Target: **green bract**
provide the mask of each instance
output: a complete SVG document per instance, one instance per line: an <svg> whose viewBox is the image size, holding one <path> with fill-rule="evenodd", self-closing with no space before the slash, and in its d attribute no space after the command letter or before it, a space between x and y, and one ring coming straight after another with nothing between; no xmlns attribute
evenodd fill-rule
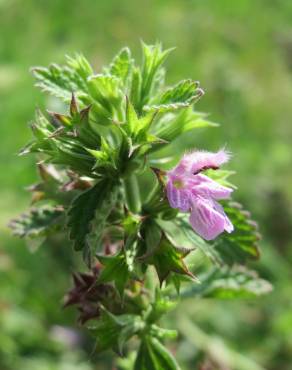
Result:
<svg viewBox="0 0 292 370"><path fill-rule="evenodd" d="M61 100L64 108L62 112L38 112L32 125L33 141L22 149L21 154L36 153L41 182L29 188L33 195L34 208L10 223L15 234L28 240L41 236L41 243L56 233L62 234L59 248L67 248L68 240L76 251L82 251L84 261L93 271L92 275L75 275L75 288L70 292L74 299L65 305L76 304L80 309L82 323L92 319L91 330L96 339L96 349L100 351L111 348L120 354L127 353L127 343L133 336L140 339L140 346L134 345L138 353L133 369L152 370L180 369L177 362L163 344L164 339L174 337L176 332L158 327L159 319L173 307L178 296L188 296L229 298L254 296L268 292L270 285L246 268L237 267L259 257L257 228L246 211L232 201L223 205L235 228L234 233L221 235L217 240L208 243L195 234L184 214L170 207L166 198L164 172L156 166L174 155L166 148L182 134L200 127L217 126L206 119L206 115L195 110L194 105L203 94L198 82L188 79L171 86L165 86L164 63L171 50L163 50L160 44L150 45L142 44L143 59L141 67L137 65L128 48L124 48L101 73L95 73L87 60L81 55L68 58L64 66L53 64L47 68L32 68L39 88ZM212 174L218 182L230 185L227 178L232 172L219 170ZM85 302L94 307L91 314L83 310ZM81 285L84 296L78 298Z"/></svg>

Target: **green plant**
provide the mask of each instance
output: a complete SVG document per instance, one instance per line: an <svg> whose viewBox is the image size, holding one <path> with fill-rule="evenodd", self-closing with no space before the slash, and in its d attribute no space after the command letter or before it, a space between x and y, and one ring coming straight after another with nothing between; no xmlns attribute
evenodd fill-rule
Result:
<svg viewBox="0 0 292 370"><path fill-rule="evenodd" d="M164 345L165 340L176 338L176 331L160 327L161 318L176 306L178 299L190 296L224 298L251 297L268 292L271 285L245 266L249 261L259 258L257 227L243 207L229 199L233 187L227 179L232 172L218 168L230 158L223 149L217 153L197 152L186 154L174 169L168 170L177 155L171 145L183 132L193 133L196 128L214 126L204 114L194 110L194 104L204 94L197 81L184 80L171 87L165 87L165 71L163 64L171 50L163 50L160 44L151 46L142 44L143 60L141 68L136 64L128 48L123 49L100 74L95 74L87 60L81 55L68 58L65 66L52 65L48 68L33 68L38 87L63 101L66 112L38 112L31 126L34 140L21 150L21 154L36 153L41 182L31 187L34 207L25 214L10 223L15 234L33 242L38 247L46 238L58 233L67 235L75 251L82 253L83 259L90 272L74 274L74 288L67 294L65 305L76 305L80 310L79 322L87 325L96 339L96 351L111 349L121 355L137 349L137 355L132 365L135 370L164 369L180 369L173 355ZM228 198L221 207L215 200ZM187 218L187 212L191 212L190 224Z"/></svg>

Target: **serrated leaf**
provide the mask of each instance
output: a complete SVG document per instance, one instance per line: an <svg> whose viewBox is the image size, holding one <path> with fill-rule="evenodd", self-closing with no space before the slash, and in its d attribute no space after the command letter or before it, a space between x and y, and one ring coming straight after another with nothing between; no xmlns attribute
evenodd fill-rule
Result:
<svg viewBox="0 0 292 370"><path fill-rule="evenodd" d="M223 268L214 270L206 276L201 278L201 284L195 287L187 288L182 293L183 296L190 296L197 295L201 297L222 299L245 298L254 298L254 297L269 293L272 291L272 285L267 281L259 277L255 271L249 270L241 266L236 266L232 268L226 266Z"/></svg>
<svg viewBox="0 0 292 370"><path fill-rule="evenodd" d="M117 168L118 153L118 149L114 147L111 146L104 137L101 137L101 141L100 148L99 150L87 149L86 150L94 157L96 161L93 167L93 170L99 169L106 169L110 171L110 172L114 172Z"/></svg>
<svg viewBox="0 0 292 370"><path fill-rule="evenodd" d="M155 78L161 66L166 59L172 49L166 50L163 51L160 44L152 45L147 45L142 42L143 59L141 88L139 105L138 109L140 113L144 105L148 102L155 80Z"/></svg>
<svg viewBox="0 0 292 370"><path fill-rule="evenodd" d="M155 118L156 114L151 113L139 118L135 109L131 102L127 98L126 105L126 121L123 127L126 132L131 136L135 143L133 144L142 145L146 142L152 142L149 140L146 139L152 136L148 132ZM157 140L156 136L154 140Z"/></svg>
<svg viewBox="0 0 292 370"><path fill-rule="evenodd" d="M185 264L183 260L186 255L191 251L184 248L180 248L173 246L169 240L165 236L160 242L156 249L151 252L150 255L147 255L139 257L140 260L149 264L154 265L161 285L170 273L170 272L174 272L178 274L187 275L192 276L192 275Z"/></svg>
<svg viewBox="0 0 292 370"><path fill-rule="evenodd" d="M12 230L14 235L24 238L29 239L33 239L47 236L59 230L63 227L63 221L64 211L62 207L42 206L43 207L29 209L29 212L22 214L17 218L10 221L9 226Z"/></svg>
<svg viewBox="0 0 292 370"><path fill-rule="evenodd" d="M51 64L48 68L38 67L33 68L32 71L37 81L36 85L44 91L65 101L70 101L72 92L76 92L79 96L79 92L86 93L86 79L92 72L90 65L83 56L78 55L74 58L68 57L68 64L64 66L60 66L56 64Z"/></svg>
<svg viewBox="0 0 292 370"><path fill-rule="evenodd" d="M174 112L180 110L180 109L184 109L189 107L199 100L202 96L203 95L203 91L201 89L197 89L191 97L184 101L175 101L163 104L159 102L158 104L148 105L144 105L143 110L147 112L157 111L160 113Z"/></svg>
<svg viewBox="0 0 292 370"><path fill-rule="evenodd" d="M79 76L83 78L84 81L90 76L93 74L93 70L90 64L86 58L82 55L82 54L78 53L73 57L69 56L66 57L68 66L72 68Z"/></svg>
<svg viewBox="0 0 292 370"><path fill-rule="evenodd" d="M120 81L117 77L109 75L99 74L95 74L97 75L90 76L87 81L88 89L90 94L98 105L98 108L95 103L92 107L103 116L108 119L112 116L117 107L121 102L122 97L120 87Z"/></svg>
<svg viewBox="0 0 292 370"><path fill-rule="evenodd" d="M162 236L162 231L160 227L152 220L149 220L144 227L145 238L146 248L146 253L147 255L151 255L157 248L161 240Z"/></svg>
<svg viewBox="0 0 292 370"><path fill-rule="evenodd" d="M115 57L110 65L109 70L110 74L119 78L125 83L127 79L129 76L132 66L133 62L131 58L131 54L129 48L123 48Z"/></svg>
<svg viewBox="0 0 292 370"><path fill-rule="evenodd" d="M106 256L98 255L97 257L104 267L99 277L98 282L101 283L110 282L114 282L116 288L122 298L123 298L125 288L130 276L130 273L128 263L125 252L122 248L116 255L112 256Z"/></svg>
<svg viewBox="0 0 292 370"><path fill-rule="evenodd" d="M124 344L134 335L143 328L143 323L140 316L134 315L114 315L108 311L103 307L101 307L101 316L99 317L95 326L90 328L92 332L96 337L96 351L101 352L107 349L111 348L118 351L119 354L122 355Z"/></svg>
<svg viewBox="0 0 292 370"><path fill-rule="evenodd" d="M172 355L162 344L158 339L149 336L145 336L142 341L139 348L134 366L134 370L180 370L180 368L176 361Z"/></svg>
<svg viewBox="0 0 292 370"><path fill-rule="evenodd" d="M173 284L174 287L178 296L180 295L181 287L182 283L193 283L193 281L194 279L189 276L185 275L180 275L172 273L168 276L168 277L166 281L166 285ZM198 278L197 280L199 281Z"/></svg>
<svg viewBox="0 0 292 370"><path fill-rule="evenodd" d="M235 268L228 271L228 269L217 271L217 275L212 278L203 294L204 297L212 297L221 299L238 298L251 298L265 294L266 294L272 291L272 287L270 283L263 279L258 277L257 272L248 270L241 268Z"/></svg>
<svg viewBox="0 0 292 370"><path fill-rule="evenodd" d="M228 265L232 265L236 263L244 264L249 260L254 260L259 258L260 254L258 243L260 236L257 230L257 225L250 217L250 213L244 210L240 204L232 202L223 203L225 212L234 226L234 230L231 234L223 233L214 242L214 246L222 261Z"/></svg>
<svg viewBox="0 0 292 370"><path fill-rule="evenodd" d="M126 132L130 135L134 134L137 129L137 128L139 125L139 119L134 107L131 102L127 99L126 102L126 121L125 128Z"/></svg>
<svg viewBox="0 0 292 370"><path fill-rule="evenodd" d="M93 173L92 169L94 165L94 158L89 154L84 145L74 138L66 137L60 137L56 138L51 138L50 143L54 149L50 151L44 151L49 157L47 161L54 164L59 164L68 167L79 174L85 176L96 177Z"/></svg>
<svg viewBox="0 0 292 370"><path fill-rule="evenodd" d="M94 164L94 160L85 149L93 147L96 148L100 143L100 139L99 135L93 132L89 125L87 115L89 107L85 109L74 114L74 117L66 116L67 122L64 127L60 122L65 117L57 113L52 113L54 125L49 122L41 113L37 114L35 121L31 126L35 139L31 144L22 150L21 154L25 154L31 152L39 152L43 154L46 162L64 165L77 172L82 175L92 175L92 168Z"/></svg>
<svg viewBox="0 0 292 370"><path fill-rule="evenodd" d="M166 141L165 146L177 138L182 134L196 128L207 127L213 127L218 125L207 120L203 113L193 111L191 106L189 108L166 114L161 117L161 118L153 128L153 133L158 137ZM154 147L150 150L153 152L156 150L162 148L156 148Z"/></svg>
<svg viewBox="0 0 292 370"><path fill-rule="evenodd" d="M182 102L182 103L193 97L196 93L196 91L199 86L199 82L191 80L184 80L179 82L179 83L165 91L162 95L159 100L159 104L168 104Z"/></svg>
<svg viewBox="0 0 292 370"><path fill-rule="evenodd" d="M142 78L140 70L138 67L134 67L133 70L132 77L131 81L130 94L129 98L135 108L139 108L139 105L141 93L141 86Z"/></svg>
<svg viewBox="0 0 292 370"><path fill-rule="evenodd" d="M101 236L102 230L105 222L115 201L115 197L114 184L109 179L103 179L91 188L77 196L72 202L71 206L68 212L68 220L67 225L69 228L69 238L73 241L75 250L80 250L84 249L87 251L93 250L97 247L98 240Z"/></svg>

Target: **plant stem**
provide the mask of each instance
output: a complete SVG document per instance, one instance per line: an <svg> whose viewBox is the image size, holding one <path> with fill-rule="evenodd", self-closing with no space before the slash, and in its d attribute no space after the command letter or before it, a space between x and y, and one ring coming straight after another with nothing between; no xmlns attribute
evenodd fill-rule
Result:
<svg viewBox="0 0 292 370"><path fill-rule="evenodd" d="M126 202L128 207L130 211L136 214L140 212L141 210L141 206L140 193L137 179L135 175L131 175L126 178L123 181L125 193Z"/></svg>

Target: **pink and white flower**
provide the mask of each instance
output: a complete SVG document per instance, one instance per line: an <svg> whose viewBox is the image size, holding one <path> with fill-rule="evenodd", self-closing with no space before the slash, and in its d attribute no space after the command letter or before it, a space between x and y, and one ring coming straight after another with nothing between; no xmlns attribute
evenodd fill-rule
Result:
<svg viewBox="0 0 292 370"><path fill-rule="evenodd" d="M200 172L209 169L217 169L229 160L231 156L223 149L215 153L200 151L195 151L184 156L176 167L167 173L168 180L167 185L167 196L171 207L176 208L184 212L190 212L190 223L195 231L206 240L210 240L215 239L218 235L224 231L231 233L234 229L232 224L224 212L223 208L216 200L229 198L233 189L223 186Z"/></svg>

